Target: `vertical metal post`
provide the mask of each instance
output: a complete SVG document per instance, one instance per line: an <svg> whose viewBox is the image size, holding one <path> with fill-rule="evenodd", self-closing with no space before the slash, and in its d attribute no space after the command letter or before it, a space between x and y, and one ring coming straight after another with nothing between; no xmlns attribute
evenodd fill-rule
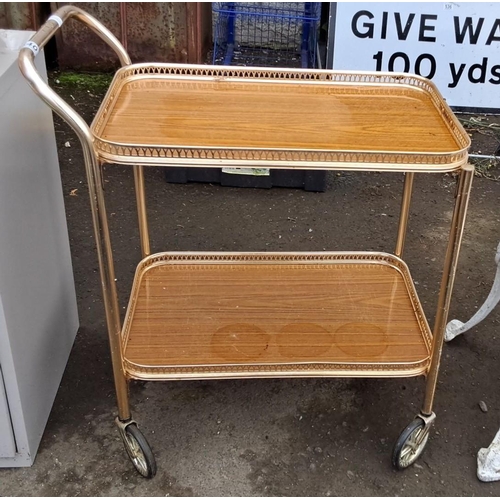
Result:
<svg viewBox="0 0 500 500"><path fill-rule="evenodd" d="M312 2L304 2L304 19L302 25L301 55L301 64L302 68L309 68L309 59L308 54L310 33L312 21L311 22L312 10ZM312 61L312 67L314 67L314 63L315 61L313 56Z"/></svg>
<svg viewBox="0 0 500 500"><path fill-rule="evenodd" d="M228 14L227 21L227 36L226 45L227 43L226 54L224 60L224 65L231 65L232 58L234 54L235 36L235 30L236 14L234 13L235 9L235 2L229 2L227 9L233 13Z"/></svg>
<svg viewBox="0 0 500 500"><path fill-rule="evenodd" d="M414 177L414 172L406 172L405 176L402 200L400 214L398 232L395 253L396 256L402 258L407 230L409 215L409 211L411 200Z"/></svg>
<svg viewBox="0 0 500 500"><path fill-rule="evenodd" d="M474 173L474 167L470 165L465 165L460 174L447 251L444 266L433 333L431 361L427 378L425 396L422 411L423 415L431 415L436 387L446 325L459 253L464 228L468 202Z"/></svg>
<svg viewBox="0 0 500 500"><path fill-rule="evenodd" d="M112 251L101 176L102 168L101 164L96 160L91 141L81 138L88 183L91 208L99 266L109 340L119 419L125 421L131 419L128 394L128 382L124 374L122 362L123 358L121 336L121 325Z"/></svg>
<svg viewBox="0 0 500 500"><path fill-rule="evenodd" d="M335 40L336 24L337 2L330 2L329 5L328 33L328 37L326 51L326 58L325 69L333 69L334 51Z"/></svg>
<svg viewBox="0 0 500 500"><path fill-rule="evenodd" d="M150 255L150 245L145 196L145 190L143 166L136 165L134 168L134 179L138 216L141 247L142 258Z"/></svg>

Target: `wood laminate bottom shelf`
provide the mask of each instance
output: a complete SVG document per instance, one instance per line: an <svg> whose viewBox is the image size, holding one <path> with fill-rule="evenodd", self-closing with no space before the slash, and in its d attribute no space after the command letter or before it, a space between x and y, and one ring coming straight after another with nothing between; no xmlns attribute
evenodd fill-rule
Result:
<svg viewBox="0 0 500 500"><path fill-rule="evenodd" d="M403 377L424 374L429 366L431 335L405 262L391 255L382 253L238 253L162 253L147 257L138 266L123 330L123 361L127 377L146 380L221 378L357 376L362 377Z"/></svg>

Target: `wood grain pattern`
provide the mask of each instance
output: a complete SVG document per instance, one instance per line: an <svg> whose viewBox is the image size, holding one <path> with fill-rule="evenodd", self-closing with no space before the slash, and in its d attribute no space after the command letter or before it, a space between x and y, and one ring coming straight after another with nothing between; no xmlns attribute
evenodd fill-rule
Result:
<svg viewBox="0 0 500 500"><path fill-rule="evenodd" d="M125 144L186 146L204 148L266 148L294 150L314 150L443 153L461 149L427 94L420 89L403 86L393 88L366 86L365 94L351 85L316 85L291 83L209 81L183 81L145 77L125 83L118 95L100 136L104 140Z"/></svg>
<svg viewBox="0 0 500 500"><path fill-rule="evenodd" d="M425 361L430 355L402 273L391 266L371 262L334 264L229 262L225 263L165 263L147 270L141 280L128 334L124 356L129 363L150 367L249 364L325 363L353 363L382 364L415 363Z"/></svg>

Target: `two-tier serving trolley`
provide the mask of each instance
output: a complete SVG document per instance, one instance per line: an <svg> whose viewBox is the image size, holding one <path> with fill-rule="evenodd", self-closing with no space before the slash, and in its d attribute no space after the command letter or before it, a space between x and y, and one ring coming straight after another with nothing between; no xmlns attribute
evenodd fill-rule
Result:
<svg viewBox="0 0 500 500"><path fill-rule="evenodd" d="M88 182L118 405L117 424L135 468L145 477L152 477L156 470L154 458L129 409L128 380L135 379L150 381L268 377L426 377L425 394L420 412L403 431L394 447L393 462L399 470L412 464L423 450L435 415L432 410L445 328L474 169L467 163L470 140L434 85L424 78L406 74L159 64L132 64L122 45L102 24L75 6L65 6L53 14L20 52L20 69L35 92L75 130L82 144ZM395 172L405 173L400 220L394 254L369 252L266 253L178 252L150 253L144 186L143 168L156 166L211 167L248 167ZM33 58L69 17L85 23L115 51L123 67L117 71L91 127L46 85L35 69ZM458 184L434 327L430 330L407 266L402 259L414 174L456 172ZM104 163L131 165L134 174L143 260L138 265L123 326L121 325L101 174Z"/></svg>

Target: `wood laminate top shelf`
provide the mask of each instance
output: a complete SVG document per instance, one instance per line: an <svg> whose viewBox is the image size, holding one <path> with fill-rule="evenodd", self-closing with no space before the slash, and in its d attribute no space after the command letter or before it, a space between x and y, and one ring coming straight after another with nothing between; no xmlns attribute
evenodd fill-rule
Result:
<svg viewBox="0 0 500 500"><path fill-rule="evenodd" d="M280 168L344 168L349 169L451 171L460 167L467 159L466 151L470 143L469 138L432 83L417 76L386 74L349 74L330 71L227 68L204 66L157 65L131 65L118 71L92 127L96 139L95 146L100 157L111 162L195 166L264 166Z"/></svg>

